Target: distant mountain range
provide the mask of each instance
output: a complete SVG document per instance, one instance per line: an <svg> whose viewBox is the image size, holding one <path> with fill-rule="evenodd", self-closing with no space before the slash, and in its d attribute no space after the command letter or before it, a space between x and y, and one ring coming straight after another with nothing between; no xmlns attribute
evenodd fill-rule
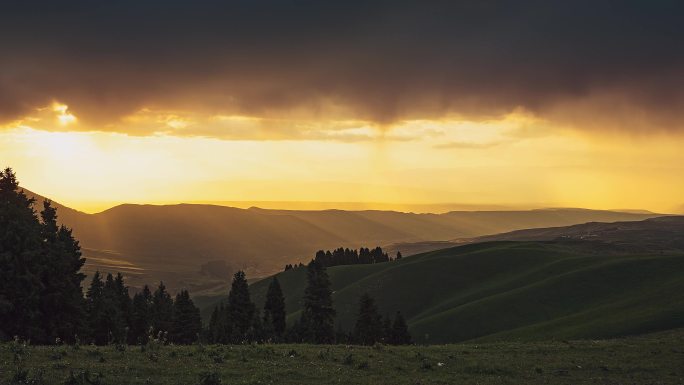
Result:
<svg viewBox="0 0 684 385"><path fill-rule="evenodd" d="M164 280L171 289L186 287L195 293L223 292L230 277L220 278L208 266L227 266L218 270L227 274L237 268L246 270L249 277L265 276L278 271L287 263L305 262L311 258L316 250L340 247L383 246L399 243L410 244L417 242L440 241L469 238L527 228L571 225L592 221L606 222L639 220L654 217L660 214L573 209L548 209L521 211L454 211L442 214L420 214L378 210L356 211L330 210L315 211L293 210L240 209L222 206L194 204L162 205L120 205L97 214L87 214L56 204L60 221L73 229L88 260L86 270L123 271L132 286ZM42 203L42 196L28 192Z"/></svg>

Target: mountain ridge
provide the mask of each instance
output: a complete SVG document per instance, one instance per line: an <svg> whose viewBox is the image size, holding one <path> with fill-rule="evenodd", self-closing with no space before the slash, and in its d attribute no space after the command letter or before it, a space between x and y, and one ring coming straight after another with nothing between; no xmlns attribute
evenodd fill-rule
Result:
<svg viewBox="0 0 684 385"><path fill-rule="evenodd" d="M86 272L122 270L130 285L134 287L163 280L171 290L185 287L197 294L208 294L225 290L230 278L218 279L202 273L204 264L224 261L230 270L244 269L249 277L264 277L281 270L284 265L308 261L317 250L344 247L354 248L384 246L399 242L425 242L467 238L542 225L561 225L581 223L591 220L628 220L648 218L655 215L588 210L478 211L453 211L441 214L425 213L421 214L379 210L292 210L250 209L204 204L176 204L172 205L122 204L98 213L87 214L56 203L60 223L72 228L83 249L83 254L87 259ZM40 201L44 197L25 190Z"/></svg>

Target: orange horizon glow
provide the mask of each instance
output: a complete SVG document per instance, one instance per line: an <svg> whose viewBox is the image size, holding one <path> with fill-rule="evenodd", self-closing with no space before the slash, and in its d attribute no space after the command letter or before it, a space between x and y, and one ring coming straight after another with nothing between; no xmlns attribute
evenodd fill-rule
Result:
<svg viewBox="0 0 684 385"><path fill-rule="evenodd" d="M56 102L49 108L36 109L35 113L0 129L0 151L4 165L14 167L23 187L80 211L97 212L122 203L163 204L209 202L244 207L258 205L284 209L332 208L331 202L350 208L383 209L422 212L448 211L447 207L507 208L578 207L596 209L641 209L664 213L684 212L684 181L675 175L682 175L684 136L672 134L638 137L614 134L595 134L561 127L518 110L497 119L471 121L456 117L439 120L412 120L381 127L362 121L274 120L243 116L216 116L144 109L121 122L131 133L106 132L83 124L65 103ZM226 124L234 130L231 135L215 136L211 132L226 132ZM286 128L286 134L276 128L280 125Z"/></svg>

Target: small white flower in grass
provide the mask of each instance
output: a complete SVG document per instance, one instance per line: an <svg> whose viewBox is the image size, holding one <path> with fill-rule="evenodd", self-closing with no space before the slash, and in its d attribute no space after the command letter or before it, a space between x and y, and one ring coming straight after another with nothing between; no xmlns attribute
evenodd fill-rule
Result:
<svg viewBox="0 0 684 385"><path fill-rule="evenodd" d="M438 362L437 365L439 367L445 366L445 363L441 362Z"/></svg>

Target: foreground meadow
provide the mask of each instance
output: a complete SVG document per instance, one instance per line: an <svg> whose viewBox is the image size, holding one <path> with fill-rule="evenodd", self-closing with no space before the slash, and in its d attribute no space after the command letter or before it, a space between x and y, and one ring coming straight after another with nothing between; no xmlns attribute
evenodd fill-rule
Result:
<svg viewBox="0 0 684 385"><path fill-rule="evenodd" d="M214 345L174 346L80 346L37 347L14 343L0 345L0 378L3 384L205 384L446 384L575 384L580 383L605 384L684 384L684 330L670 332L620 339L593 341L561 341L530 343L499 343L396 347L386 346L253 345L243 346Z"/></svg>

